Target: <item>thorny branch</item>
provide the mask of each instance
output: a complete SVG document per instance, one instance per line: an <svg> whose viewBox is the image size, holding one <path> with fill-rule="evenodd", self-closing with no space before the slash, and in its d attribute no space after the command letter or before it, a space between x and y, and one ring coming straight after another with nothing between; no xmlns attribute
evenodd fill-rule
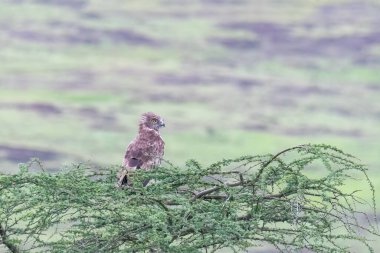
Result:
<svg viewBox="0 0 380 253"><path fill-rule="evenodd" d="M358 188L346 193L342 187L351 174L361 173L368 184L362 184L360 188L368 187L373 196L374 189L366 174L366 168L351 156L333 147L325 145L302 145L286 149L274 155L260 156L245 156L235 159L226 159L205 168L195 161L189 162L185 168L178 168L168 162L166 168L158 168L149 172L139 171L134 174L136 182L132 188L119 190L114 187L115 174L117 166L96 171L83 164L53 175L44 171L36 174L29 173L26 164L17 175L5 175L0 177L0 231L1 243L12 252L84 252L143 252L149 250L165 252L213 252L222 248L242 249L265 242L271 244L281 252L286 252L307 249L317 252L349 252L343 241L354 240L371 249L370 243L361 233L379 235L376 223L363 209L369 204L356 195ZM320 174L319 178L309 178L307 170L310 166ZM145 188L141 183L152 178L156 181ZM371 198L372 205L375 211L374 197Z"/></svg>

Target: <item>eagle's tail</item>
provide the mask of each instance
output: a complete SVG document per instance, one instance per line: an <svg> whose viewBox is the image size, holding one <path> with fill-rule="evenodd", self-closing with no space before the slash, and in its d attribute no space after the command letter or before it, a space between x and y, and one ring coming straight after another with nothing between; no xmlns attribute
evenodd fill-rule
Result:
<svg viewBox="0 0 380 253"><path fill-rule="evenodd" d="M124 168L117 174L118 181L116 184L117 187L121 188L130 187L132 186L131 173L127 173L130 172L125 168ZM147 179L143 181L143 185L144 187L149 183L150 179Z"/></svg>
<svg viewBox="0 0 380 253"><path fill-rule="evenodd" d="M116 186L120 188L123 188L127 186L131 186L131 182L128 177L128 172L124 167L118 174L117 179L118 177L118 181L116 185Z"/></svg>

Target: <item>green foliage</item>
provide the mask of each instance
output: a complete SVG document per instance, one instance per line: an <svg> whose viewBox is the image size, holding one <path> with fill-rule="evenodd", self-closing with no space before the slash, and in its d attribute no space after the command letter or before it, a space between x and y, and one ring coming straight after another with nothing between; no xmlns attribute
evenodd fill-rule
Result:
<svg viewBox="0 0 380 253"><path fill-rule="evenodd" d="M365 236L366 234L379 235L374 220L360 210L367 202L359 197L354 186L351 192L345 190L353 178L367 180L360 187L368 186L373 196L370 202L375 215L374 188L367 176L365 167L357 162L355 158L333 147L325 145L301 145L284 150L275 155L255 156L246 156L235 159L226 159L204 168L194 160L189 160L184 168L179 168L167 162L165 166L148 172L138 171L134 173L134 187L121 190L115 187L115 174L117 167L95 169L82 164L63 170L56 174L27 172L31 164L23 165L17 175L0 175L0 233L3 244L12 252L142 252L146 251L173 252L213 252L223 248L229 248L236 251L267 243L274 245L279 251L284 252L306 249L316 252L351 252L344 242L353 240L363 243L369 251L373 251ZM152 179L147 187L142 187L142 181ZM317 170L319 177L313 176Z"/></svg>

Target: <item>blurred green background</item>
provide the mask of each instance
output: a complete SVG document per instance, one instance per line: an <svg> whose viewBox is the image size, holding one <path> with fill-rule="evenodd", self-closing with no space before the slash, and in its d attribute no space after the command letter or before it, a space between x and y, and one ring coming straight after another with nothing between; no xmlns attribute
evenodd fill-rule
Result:
<svg viewBox="0 0 380 253"><path fill-rule="evenodd" d="M18 163L26 162L32 157L39 157L50 171L75 162L89 162L100 165L121 163L126 146L135 135L140 114L146 111L156 112L164 118L167 126L161 133L166 143L166 159L181 166L187 159L194 158L206 165L223 158L232 158L247 154L264 154L302 143L324 143L334 145L356 156L369 167L369 175L380 190L380 2L367 0L290 0L286 1L272 0L133 0L129 1L103 0L1 0L0 8L0 172L13 172L18 171Z"/></svg>

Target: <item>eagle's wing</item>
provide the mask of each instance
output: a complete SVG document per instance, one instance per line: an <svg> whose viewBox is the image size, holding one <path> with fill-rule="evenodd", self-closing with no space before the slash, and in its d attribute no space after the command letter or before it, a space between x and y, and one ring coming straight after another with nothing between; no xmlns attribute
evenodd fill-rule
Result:
<svg viewBox="0 0 380 253"><path fill-rule="evenodd" d="M124 185L131 185L131 180L128 180L128 172L133 171L137 169L140 169L143 164L143 157L142 157L144 146L139 143L138 139L136 139L130 143L127 148L124 158L123 163L123 167L119 173L118 174L118 186L120 187Z"/></svg>
<svg viewBox="0 0 380 253"><path fill-rule="evenodd" d="M124 158L122 170L118 173L118 186L120 187L124 185L131 185L131 181L130 177L128 173L137 169L151 170L154 167L159 165L162 159L164 151L164 142L158 134L156 138L152 138L148 139L144 138L137 138L128 145ZM144 182L145 186L148 182Z"/></svg>

